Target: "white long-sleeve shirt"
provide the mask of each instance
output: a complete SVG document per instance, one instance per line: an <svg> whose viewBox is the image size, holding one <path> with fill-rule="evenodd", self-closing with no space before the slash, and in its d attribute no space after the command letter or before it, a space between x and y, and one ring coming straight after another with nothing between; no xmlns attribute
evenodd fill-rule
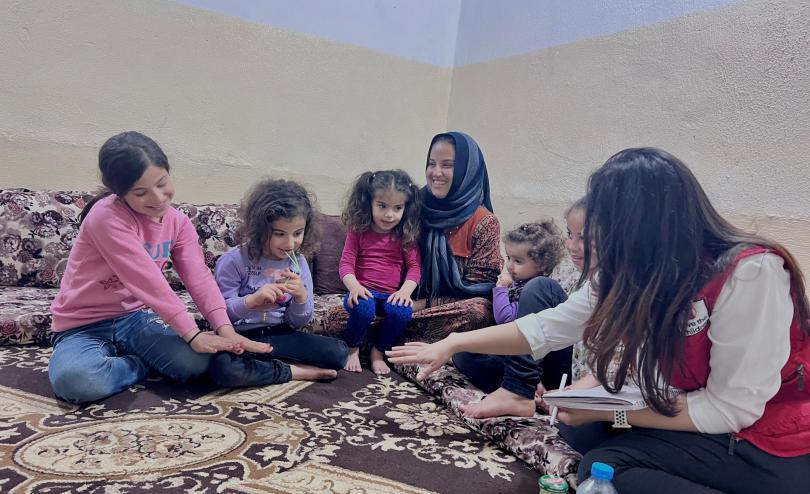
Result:
<svg viewBox="0 0 810 494"><path fill-rule="evenodd" d="M710 372L706 387L687 393L688 412L697 429L705 433L720 433L737 432L751 425L762 416L766 402L776 394L781 384L780 371L787 361L790 349L790 326L794 309L790 293L789 273L783 268L783 260L775 254L759 254L742 259L721 290L710 318L709 337L712 343L710 355ZM530 345L534 358L540 358L552 351L564 348L581 339L585 325L595 307L596 297L590 285L586 284L557 307L516 319L518 327Z"/></svg>

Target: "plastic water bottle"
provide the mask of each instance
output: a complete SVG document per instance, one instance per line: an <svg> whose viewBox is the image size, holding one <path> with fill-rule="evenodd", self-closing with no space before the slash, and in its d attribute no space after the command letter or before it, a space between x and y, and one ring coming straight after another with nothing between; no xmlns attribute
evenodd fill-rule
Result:
<svg viewBox="0 0 810 494"><path fill-rule="evenodd" d="M611 481L615 472L612 467L604 463L594 462L591 467L591 477L582 483L577 489L577 494L618 494Z"/></svg>

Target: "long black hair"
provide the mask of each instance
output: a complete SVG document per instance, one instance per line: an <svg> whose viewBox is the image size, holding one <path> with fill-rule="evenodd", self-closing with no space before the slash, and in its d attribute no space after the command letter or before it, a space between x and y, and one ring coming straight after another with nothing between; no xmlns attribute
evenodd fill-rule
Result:
<svg viewBox="0 0 810 494"><path fill-rule="evenodd" d="M751 246L764 246L782 257L791 277L791 295L804 332L808 332L808 306L802 274L795 260L787 250L776 242L734 227L716 211L691 171L678 158L656 148L635 148L621 151L611 158L589 178L585 224L583 281L593 267L597 275L591 278L597 297L595 309L586 325L584 339L587 348L593 352L596 363L596 376L608 390L614 391L622 387L630 369L637 370L645 397L655 411L669 415L677 413L674 401L666 392L674 366L681 359L693 298L711 277L727 268L741 250ZM615 379L608 383L608 366L621 343L625 347ZM595 263L594 248L599 258Z"/></svg>
<svg viewBox="0 0 810 494"><path fill-rule="evenodd" d="M92 207L101 199L111 194L123 197L141 177L146 169L150 166L157 166L169 172L170 168L168 160L165 154L154 140L140 133L133 131L127 131L116 135L108 139L101 147L99 153L99 168L104 189L87 203L80 214L80 222L84 220Z"/></svg>

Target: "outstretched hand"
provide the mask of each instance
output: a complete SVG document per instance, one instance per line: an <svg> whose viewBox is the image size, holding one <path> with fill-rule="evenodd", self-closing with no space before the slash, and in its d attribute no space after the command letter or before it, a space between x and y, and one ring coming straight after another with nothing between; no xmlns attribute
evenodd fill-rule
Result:
<svg viewBox="0 0 810 494"><path fill-rule="evenodd" d="M255 353L268 353L272 352L273 348L270 344L252 340L236 332L232 325L225 325L217 328L217 333L224 339L239 347L244 351ZM233 352L237 354L242 352Z"/></svg>
<svg viewBox="0 0 810 494"><path fill-rule="evenodd" d="M193 336L198 333L191 332L186 341L192 337L194 338L189 345L195 352L202 353L216 353L220 351L226 351L238 354L242 354L243 350L239 345L234 342L208 331L202 331L196 336Z"/></svg>
<svg viewBox="0 0 810 494"><path fill-rule="evenodd" d="M432 344L420 342L409 342L402 346L395 346L390 350L385 352L388 357L390 362L396 363L413 364L422 364L417 375L417 380L423 380L451 359L453 352L451 349L447 338Z"/></svg>

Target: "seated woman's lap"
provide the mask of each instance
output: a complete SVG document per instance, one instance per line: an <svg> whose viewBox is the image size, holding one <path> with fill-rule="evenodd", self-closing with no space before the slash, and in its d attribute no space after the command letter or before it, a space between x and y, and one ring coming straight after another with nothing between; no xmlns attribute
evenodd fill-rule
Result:
<svg viewBox="0 0 810 494"><path fill-rule="evenodd" d="M578 475L580 483L589 477L592 462L602 462L612 465L615 470L614 484L621 494L648 493L653 487L659 494L680 493L716 493L739 494L753 492L803 493L807 491L810 472L810 455L790 458L777 457L760 450L748 441L734 442L731 454L729 450L730 435L726 434L707 434L654 429L634 428L604 442L587 453L580 464Z"/></svg>

